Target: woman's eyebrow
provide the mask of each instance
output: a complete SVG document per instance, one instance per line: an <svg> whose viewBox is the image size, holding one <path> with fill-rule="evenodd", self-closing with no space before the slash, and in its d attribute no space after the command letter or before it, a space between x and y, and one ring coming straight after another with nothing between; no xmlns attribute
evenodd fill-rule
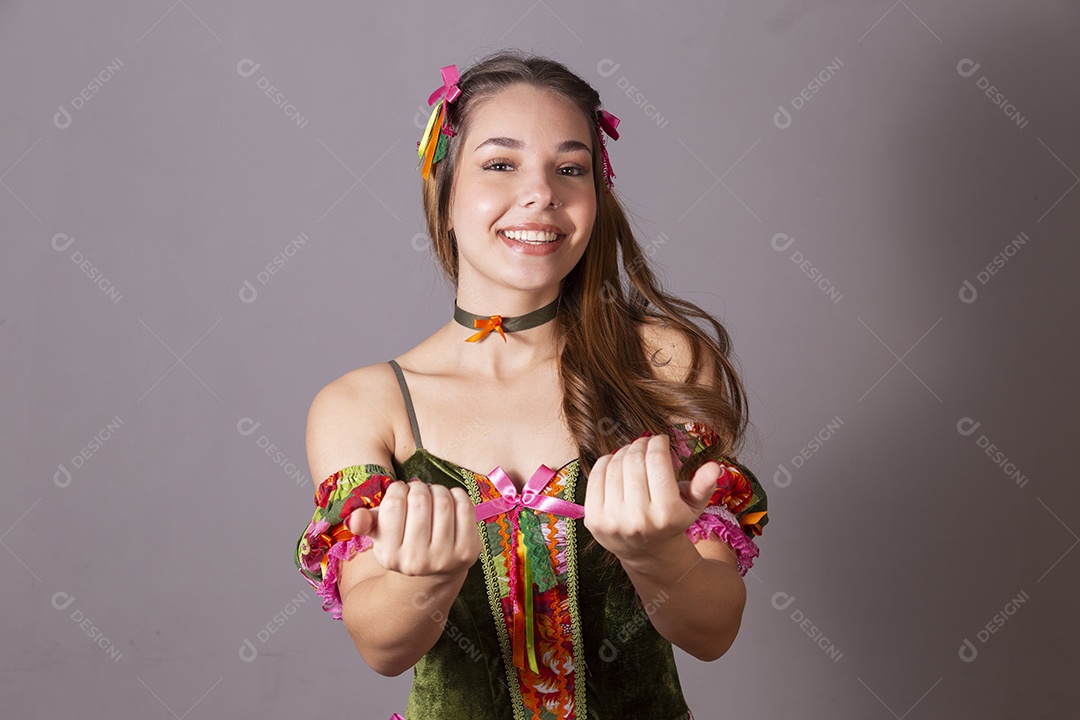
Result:
<svg viewBox="0 0 1080 720"><path fill-rule="evenodd" d="M518 150L523 149L525 145L522 141L514 138L502 137L492 137L484 141L474 149L474 152L487 145L491 145ZM587 145L578 140L571 139L562 141L555 149L559 152L567 152L581 150L591 153L591 148Z"/></svg>

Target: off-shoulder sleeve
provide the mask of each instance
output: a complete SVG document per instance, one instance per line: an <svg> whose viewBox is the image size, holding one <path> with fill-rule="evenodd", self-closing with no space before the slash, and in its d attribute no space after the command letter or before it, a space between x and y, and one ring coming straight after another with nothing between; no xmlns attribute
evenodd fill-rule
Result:
<svg viewBox="0 0 1080 720"><path fill-rule="evenodd" d="M396 478L381 465L351 465L334 473L319 485L314 496L315 510L311 521L297 543L294 561L301 574L324 600L321 608L331 613L335 619L342 619L342 604L337 585L339 563L343 559L351 559L355 553L371 547L373 541L366 535L355 536L345 527L344 520L357 508L372 508L379 505L386 489Z"/></svg>
<svg viewBox="0 0 1080 720"><path fill-rule="evenodd" d="M710 460L716 460L723 470L717 481L717 487L703 513L686 529L686 534L694 543L714 535L730 545L737 555L739 575L745 575L759 554L759 549L753 538L761 535L763 526L768 522L766 493L753 473L734 458L716 454L713 446L719 438L714 429L702 423L688 423L672 426L669 430L673 462L677 471L686 464L688 473Z"/></svg>

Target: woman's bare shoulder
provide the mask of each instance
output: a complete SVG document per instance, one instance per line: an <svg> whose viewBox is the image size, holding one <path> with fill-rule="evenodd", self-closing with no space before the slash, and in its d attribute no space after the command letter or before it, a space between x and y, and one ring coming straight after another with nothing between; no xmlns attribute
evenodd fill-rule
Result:
<svg viewBox="0 0 1080 720"><path fill-rule="evenodd" d="M646 357L655 376L662 380L676 382L684 382L688 379L692 363L692 355L693 347L691 339L678 329L654 319L649 319L639 325L639 329L645 351ZM703 378L707 379L713 372L713 361L706 349L702 346Z"/></svg>
<svg viewBox="0 0 1080 720"><path fill-rule="evenodd" d="M378 363L352 370L325 385L315 396L309 408L306 433L307 454L313 481L317 487L323 480L344 467L361 464L377 464L392 470L395 438L393 409L400 403L395 396L399 394L394 371L388 363Z"/></svg>

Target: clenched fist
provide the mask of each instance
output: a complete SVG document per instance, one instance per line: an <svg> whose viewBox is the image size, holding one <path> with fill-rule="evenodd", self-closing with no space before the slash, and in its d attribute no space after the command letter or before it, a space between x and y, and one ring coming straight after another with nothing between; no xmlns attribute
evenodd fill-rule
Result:
<svg viewBox="0 0 1080 720"><path fill-rule="evenodd" d="M451 488L414 479L410 482L396 481L386 486L381 504L373 509L361 508L353 511L346 520L346 527L355 535L365 535L372 539L374 556L385 569L412 576L456 575L470 567L478 558L482 549L474 507L466 491L460 487Z"/></svg>

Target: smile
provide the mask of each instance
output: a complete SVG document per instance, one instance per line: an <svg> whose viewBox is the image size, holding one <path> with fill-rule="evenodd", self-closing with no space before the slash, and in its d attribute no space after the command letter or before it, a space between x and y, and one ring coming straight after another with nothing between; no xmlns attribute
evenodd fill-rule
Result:
<svg viewBox="0 0 1080 720"><path fill-rule="evenodd" d="M500 230L499 233L504 238L534 245L541 245L554 243L564 236L554 232L540 231Z"/></svg>

